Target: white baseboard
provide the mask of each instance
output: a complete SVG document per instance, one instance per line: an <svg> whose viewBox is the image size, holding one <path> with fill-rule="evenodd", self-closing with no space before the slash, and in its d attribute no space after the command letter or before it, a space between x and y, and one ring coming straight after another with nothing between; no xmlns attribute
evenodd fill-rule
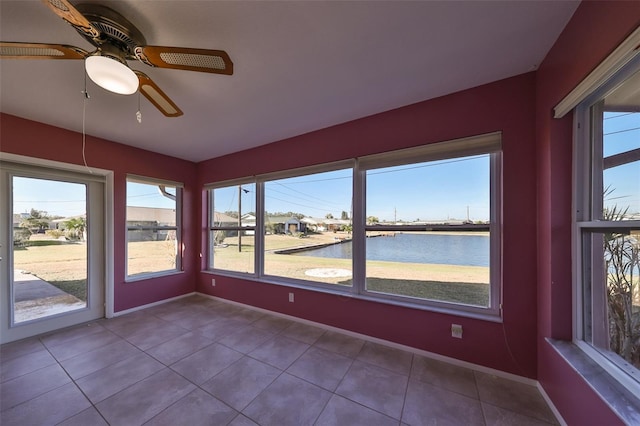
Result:
<svg viewBox="0 0 640 426"><path fill-rule="evenodd" d="M186 294L166 299L160 301L142 305L122 311L114 312L112 317L114 318L119 316L124 315L141 310L160 305L194 295L198 294L199 295L203 295L205 294L195 292L191 292Z"/></svg>
<svg viewBox="0 0 640 426"><path fill-rule="evenodd" d="M564 420L559 412L546 392L542 386L539 382L536 382L536 385L540 393L551 410L557 420L561 426L567 426L567 424Z"/></svg>
<svg viewBox="0 0 640 426"><path fill-rule="evenodd" d="M525 377L468 362L419 349L363 334L354 332L320 323L285 314L280 313L230 300L197 292L196 294L226 303L238 306L302 323L335 332L340 333L367 341L406 351L432 359L445 362L454 365L517 382L533 386L539 386L538 381Z"/></svg>

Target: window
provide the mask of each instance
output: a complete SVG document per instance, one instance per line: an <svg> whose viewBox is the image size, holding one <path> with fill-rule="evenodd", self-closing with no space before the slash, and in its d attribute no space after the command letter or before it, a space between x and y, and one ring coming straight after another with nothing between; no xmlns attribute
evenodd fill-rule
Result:
<svg viewBox="0 0 640 426"><path fill-rule="evenodd" d="M180 211L182 191L181 184L129 176L127 180L127 209L126 213L127 227L127 278L143 278L149 275L167 274L181 270L181 256Z"/></svg>
<svg viewBox="0 0 640 426"><path fill-rule="evenodd" d="M577 343L625 385L637 387L640 376L640 98L636 93L640 83L640 62L636 60L580 105L577 114L580 129L576 149L576 207L575 240L577 264Z"/></svg>
<svg viewBox="0 0 640 426"><path fill-rule="evenodd" d="M210 205L209 268L217 272L250 274L259 280L351 294L356 297L490 316L499 316L500 274L500 193L501 135L495 133L301 169L260 176L251 181L225 183L209 188Z"/></svg>
<svg viewBox="0 0 640 426"><path fill-rule="evenodd" d="M301 174L290 177L268 180L264 184L265 199L264 218L264 274L288 279L305 280L337 286L351 286L352 272L352 194L353 172L350 168L315 173Z"/></svg>
<svg viewBox="0 0 640 426"><path fill-rule="evenodd" d="M485 307L490 306L490 252L491 224L490 193L491 183L490 174L491 154L477 155L366 170L367 191L366 196L366 290L393 296L404 296L418 299L435 300Z"/></svg>
<svg viewBox="0 0 640 426"><path fill-rule="evenodd" d="M209 266L215 269L253 274L255 270L256 198L256 184L252 182L245 182L237 184L210 189L209 194L210 205L209 212Z"/></svg>
<svg viewBox="0 0 640 426"><path fill-rule="evenodd" d="M363 158L359 163L365 186L364 221L365 282L363 292L370 295L418 303L456 305L456 309L498 314L499 297L500 249L500 159L501 141L499 133L429 145L423 147Z"/></svg>

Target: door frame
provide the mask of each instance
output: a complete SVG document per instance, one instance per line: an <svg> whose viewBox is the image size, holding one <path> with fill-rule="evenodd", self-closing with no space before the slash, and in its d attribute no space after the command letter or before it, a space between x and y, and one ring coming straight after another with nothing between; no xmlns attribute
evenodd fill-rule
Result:
<svg viewBox="0 0 640 426"><path fill-rule="evenodd" d="M109 319L113 316L114 296L114 220L113 171L82 166L18 155L4 153L0 153L0 161L5 161L24 167L27 172L31 168L37 168L45 174L49 172L53 175L66 172L85 176L90 180L101 180L103 190L103 208L100 212L103 220L102 229L97 236L102 238L101 256L102 268L101 276L104 282L103 292L99 298L104 304L102 315ZM0 303L7 303L3 309L3 316L0 320L3 333L0 337L0 343L5 343L56 330L85 322L73 314L56 316L53 321L35 321L11 327L11 290L8 284L3 290ZM10 280L12 276L12 263L13 248L8 244L0 246L0 257L4 263L2 281ZM10 206L0 212L3 229L12 230L12 219L9 214ZM3 186L2 191L4 200L8 198L11 188ZM6 181L7 186L11 183Z"/></svg>

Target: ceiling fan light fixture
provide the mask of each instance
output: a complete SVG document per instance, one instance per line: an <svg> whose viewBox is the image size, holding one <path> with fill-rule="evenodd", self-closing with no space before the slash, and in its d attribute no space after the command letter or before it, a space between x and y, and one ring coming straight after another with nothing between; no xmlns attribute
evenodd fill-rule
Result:
<svg viewBox="0 0 640 426"><path fill-rule="evenodd" d="M138 90L139 80L136 74L126 65L126 61L116 55L105 54L105 51L98 51L96 54L89 56L85 59L85 70L92 81L104 89L118 94L129 95L134 93Z"/></svg>

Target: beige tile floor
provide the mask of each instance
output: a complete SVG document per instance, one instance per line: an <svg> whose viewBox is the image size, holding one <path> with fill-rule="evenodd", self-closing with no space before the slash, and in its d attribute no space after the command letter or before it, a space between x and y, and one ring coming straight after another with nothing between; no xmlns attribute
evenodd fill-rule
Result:
<svg viewBox="0 0 640 426"><path fill-rule="evenodd" d="M112 319L99 321L50 334L0 346L0 422L3 426L60 425L267 425L546 425L558 423L535 387L437 361L415 354L200 296L185 298Z"/></svg>

